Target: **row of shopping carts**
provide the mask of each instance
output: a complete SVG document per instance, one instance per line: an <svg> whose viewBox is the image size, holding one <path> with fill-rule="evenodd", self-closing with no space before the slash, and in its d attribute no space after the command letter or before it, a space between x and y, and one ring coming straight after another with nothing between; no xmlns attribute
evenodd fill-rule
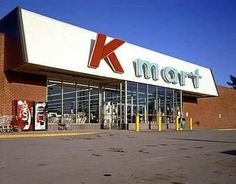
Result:
<svg viewBox="0 0 236 184"><path fill-rule="evenodd" d="M12 118L11 116L4 115L6 116L0 116L0 132L13 132L18 131L18 127L17 126L13 127L10 123Z"/></svg>
<svg viewBox="0 0 236 184"><path fill-rule="evenodd" d="M9 124L0 124L0 132L13 132L14 131L13 127Z"/></svg>

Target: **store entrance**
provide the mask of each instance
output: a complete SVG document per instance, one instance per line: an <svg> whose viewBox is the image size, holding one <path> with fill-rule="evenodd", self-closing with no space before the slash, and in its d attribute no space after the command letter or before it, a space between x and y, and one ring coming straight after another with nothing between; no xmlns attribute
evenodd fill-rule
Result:
<svg viewBox="0 0 236 184"><path fill-rule="evenodd" d="M125 108L124 101L124 92L123 83L115 83L111 84L103 86L102 93L102 99L101 118L101 128L104 129L124 129L124 112Z"/></svg>
<svg viewBox="0 0 236 184"><path fill-rule="evenodd" d="M138 111L140 123L146 123L147 122L146 117L147 117L146 114L147 116L146 109L146 105L140 105L138 106L139 110Z"/></svg>
<svg viewBox="0 0 236 184"><path fill-rule="evenodd" d="M108 102L104 102L102 106L102 129L123 129L124 121L124 104L120 103L114 103L110 101L106 101Z"/></svg>

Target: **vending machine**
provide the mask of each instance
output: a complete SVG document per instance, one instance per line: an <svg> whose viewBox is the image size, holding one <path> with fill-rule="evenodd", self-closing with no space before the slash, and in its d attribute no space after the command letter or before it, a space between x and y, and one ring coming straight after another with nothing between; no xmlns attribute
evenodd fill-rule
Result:
<svg viewBox="0 0 236 184"><path fill-rule="evenodd" d="M19 129L25 131L33 130L33 117L34 103L33 101L23 100L15 100L13 103L13 115L15 116L14 121L14 126L17 126L18 128Z"/></svg>
<svg viewBox="0 0 236 184"><path fill-rule="evenodd" d="M35 102L34 115L34 130L38 131L39 130L47 130L47 114L46 109L47 105L46 102Z"/></svg>

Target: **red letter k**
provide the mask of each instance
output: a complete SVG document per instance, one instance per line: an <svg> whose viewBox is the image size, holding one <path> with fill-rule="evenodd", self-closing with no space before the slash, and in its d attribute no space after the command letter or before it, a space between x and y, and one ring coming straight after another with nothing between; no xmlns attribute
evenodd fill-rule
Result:
<svg viewBox="0 0 236 184"><path fill-rule="evenodd" d="M105 45L106 37L106 35L101 34L97 34L97 39L92 52L88 66L93 68L97 68L98 67L101 60L104 59L110 66L114 72L120 73L124 73L124 71L119 61L114 52L114 51L124 43L124 41L118 39L114 39Z"/></svg>

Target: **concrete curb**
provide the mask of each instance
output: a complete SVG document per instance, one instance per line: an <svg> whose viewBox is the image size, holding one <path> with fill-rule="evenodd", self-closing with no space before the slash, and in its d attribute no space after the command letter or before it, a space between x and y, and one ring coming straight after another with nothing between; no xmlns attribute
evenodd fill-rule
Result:
<svg viewBox="0 0 236 184"><path fill-rule="evenodd" d="M224 128L220 129L218 129L216 130L223 131L236 131L236 128Z"/></svg>
<svg viewBox="0 0 236 184"><path fill-rule="evenodd" d="M70 133L43 133L33 134L29 133L25 134L27 133L21 134L10 134L0 135L0 139L9 139L26 138L31 138L48 137L52 137L69 136L74 136L87 135L91 135L99 133L97 132L72 132Z"/></svg>

